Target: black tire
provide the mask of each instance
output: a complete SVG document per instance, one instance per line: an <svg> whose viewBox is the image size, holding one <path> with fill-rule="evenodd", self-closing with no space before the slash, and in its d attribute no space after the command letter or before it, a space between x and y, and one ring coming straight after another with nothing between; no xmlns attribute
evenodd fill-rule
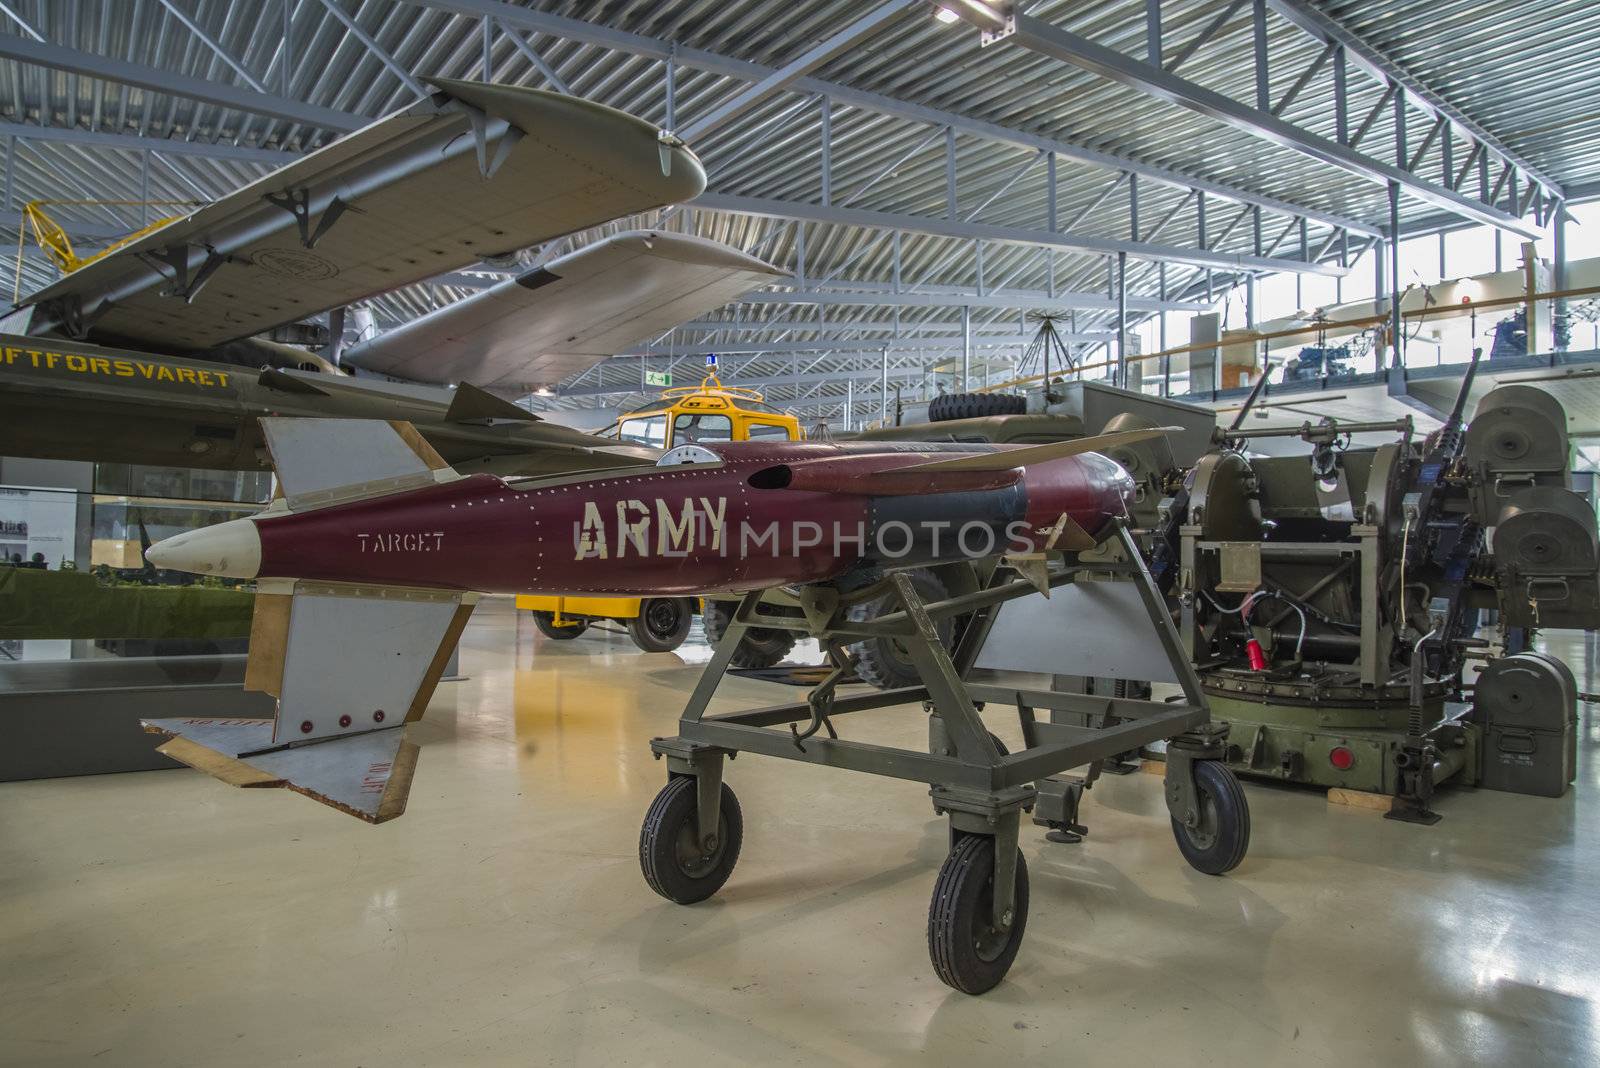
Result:
<svg viewBox="0 0 1600 1068"><path fill-rule="evenodd" d="M766 628L750 628L734 652L731 667L741 669L760 669L775 666L788 656L796 641L795 633L789 631ZM707 599L704 603L702 614L702 624L707 641L714 647L718 645L732 620L735 605L730 602L720 602Z"/></svg>
<svg viewBox="0 0 1600 1068"><path fill-rule="evenodd" d="M966 835L958 843L943 863L936 881L929 912L928 939L930 958L939 980L966 994L983 994L998 984L1008 972L1022 942L1028 914L1029 886L1025 858L1018 851L1015 884L1015 912L1009 931L999 932L993 927L991 916L995 852L993 836Z"/></svg>
<svg viewBox="0 0 1600 1068"><path fill-rule="evenodd" d="M847 648L857 659L857 673L862 680L881 690L918 685L921 680L908 653L890 637L877 637L853 644ZM945 599L949 594L944 583L933 571L918 569L907 573L918 596L925 601ZM852 606L848 609L847 616L851 622L863 622L900 609L897 599L891 594L877 599ZM937 632L947 649L952 646L955 623L947 616L936 623Z"/></svg>
<svg viewBox="0 0 1600 1068"><path fill-rule="evenodd" d="M693 609L691 601L685 598L652 598L641 601L639 615L627 621L627 629L631 640L641 651L656 653L669 652L679 647L688 635L692 623Z"/></svg>
<svg viewBox="0 0 1600 1068"><path fill-rule="evenodd" d="M1026 410L1026 398L1018 395L995 393L958 393L939 396L930 401L929 410L929 422L939 422L957 419L976 418L1001 415L1024 414Z"/></svg>
<svg viewBox="0 0 1600 1068"><path fill-rule="evenodd" d="M536 611L531 613L534 624L541 634L548 638L561 641L574 639L584 633L589 625L587 621L578 621L557 626L554 621L554 613Z"/></svg>
<svg viewBox="0 0 1600 1068"><path fill-rule="evenodd" d="M642 825L639 849L641 868L648 885L659 895L678 904L689 905L710 898L725 884L738 860L742 841L742 814L736 796L726 782L721 785L720 814L716 848L709 855L698 852L697 781L693 776L678 776L669 781L652 802Z"/></svg>
<svg viewBox="0 0 1600 1068"><path fill-rule="evenodd" d="M1219 760L1203 760L1194 762L1194 772L1201 807L1201 827L1191 830L1173 818L1172 827L1180 852L1192 867L1205 874L1222 875L1238 866L1246 855L1250 837L1250 818L1247 800L1236 775Z"/></svg>

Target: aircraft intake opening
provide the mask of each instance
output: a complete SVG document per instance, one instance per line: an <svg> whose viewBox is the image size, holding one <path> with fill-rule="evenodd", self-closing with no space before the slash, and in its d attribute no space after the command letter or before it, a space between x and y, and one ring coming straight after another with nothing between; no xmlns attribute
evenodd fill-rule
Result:
<svg viewBox="0 0 1600 1068"><path fill-rule="evenodd" d="M752 488L763 489L780 489L788 487L792 480L793 473L789 465L781 464L759 470L751 475L747 481Z"/></svg>

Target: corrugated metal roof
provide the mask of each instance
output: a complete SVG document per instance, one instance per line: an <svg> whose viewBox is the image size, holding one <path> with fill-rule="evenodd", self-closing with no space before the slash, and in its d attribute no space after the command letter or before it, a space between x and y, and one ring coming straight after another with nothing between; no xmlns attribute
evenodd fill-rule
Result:
<svg viewBox="0 0 1600 1068"><path fill-rule="evenodd" d="M1007 128L1010 138L981 137L968 121L954 134L960 217L995 226L1043 229L1048 211L1044 161L1028 139L1043 138L1184 177L1375 225L1388 221L1384 186L1051 58L1004 43L982 49L971 26L940 24L920 5L696 144L717 194L812 204L822 201L821 104L813 87L824 82L876 96L862 104L842 91L831 110L832 205L943 221L947 215L944 135L938 125L907 116L918 107ZM483 11L496 16L490 78L547 86L530 49L574 92L667 124L666 47L680 48L674 103L680 128L746 88L748 64L777 67L871 9L852 0L692 0L506 5L469 0L7 0L20 22L0 16L0 35L51 44L374 119L414 98L405 76L483 78ZM332 140L337 131L18 60L0 59L0 112L7 123L136 138L135 148L48 140L49 130L10 141L6 179L11 211L27 199L174 200L217 197L268 170L272 154L294 155ZM1600 4L1385 0L1317 5L1501 141L1573 191L1600 184L1600 112L1592 105L1597 75L1582 50L1600 28ZM901 279L908 288L1107 292L1112 279L1105 256L994 242L975 242L908 232L901 238ZM799 223L692 208L671 214L669 224L732 243L796 270L815 282L885 286L893 273L893 242L886 231L823 221ZM1177 74L1241 101L1255 99L1253 5L1222 0L1165 0L1163 57L1170 67L1208 27L1217 31L1177 67ZM1058 158L1055 208L1063 228L1087 238L1128 239L1131 223L1130 180L1111 167ZM880 306L799 306L741 303L719 313L728 320L799 320L813 325L781 335L781 341L882 338L898 311ZM1055 0L1027 5L1029 14L1135 57L1145 53L1145 6L1120 0ZM1194 247L1202 198L1148 176L1137 181L1141 239ZM1273 12L1267 21L1271 100L1280 102L1323 51L1323 44ZM1351 126L1372 116L1361 149L1392 160L1395 121L1378 82L1351 74ZM1336 137L1330 64L1324 63L1282 110L1282 117L1322 137ZM1206 199L1211 247L1233 254L1257 253L1256 216L1216 193ZM387 322L416 316L470 290L428 283L380 299L374 310ZM75 233L116 232L138 226L152 208L61 207ZM863 364L860 354L800 360L790 355L746 362L747 374L818 374ZM1260 218L1261 252L1299 255L1301 232L1291 216L1268 209ZM959 323L958 297L945 306L899 308L901 328ZM1129 294L1156 296L1162 270L1139 257L1128 262ZM978 308L977 329L1021 331L1021 309ZM1173 264L1164 271L1171 294L1200 284L1202 268ZM1439 220L1437 207L1403 199L1402 226ZM49 281L53 270L29 256L20 275L24 291ZM564 34L533 32L520 14L565 18ZM1086 309L1077 314L1079 330L1106 330L1115 313ZM775 393L843 394L841 382L806 382ZM1420 174L1442 175L1442 138L1417 163ZM1317 220L1306 225L1307 248L1322 249L1334 231ZM901 359L930 363L954 335L923 332L943 346ZM194 153L205 145L247 150L227 159ZM690 350L730 335L683 335ZM1421 146L1427 124L1410 130L1410 152ZM605 227L658 224L657 215Z"/></svg>

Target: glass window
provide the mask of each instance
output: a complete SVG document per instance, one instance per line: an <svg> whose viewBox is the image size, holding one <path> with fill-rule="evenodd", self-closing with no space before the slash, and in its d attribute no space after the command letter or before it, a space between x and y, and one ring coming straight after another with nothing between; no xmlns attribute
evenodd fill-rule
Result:
<svg viewBox="0 0 1600 1068"><path fill-rule="evenodd" d="M1321 275L1308 274L1301 277L1301 297L1300 306L1306 313L1313 313L1317 310L1337 303L1337 287L1335 278Z"/></svg>
<svg viewBox="0 0 1600 1068"><path fill-rule="evenodd" d="M626 419L621 422L619 430L619 439L624 442L660 448L665 448L666 414L662 414L646 418Z"/></svg>
<svg viewBox="0 0 1600 1068"><path fill-rule="evenodd" d="M732 441L732 423L728 416L707 414L685 414L677 415L673 425L673 445L710 441Z"/></svg>
<svg viewBox="0 0 1600 1068"><path fill-rule="evenodd" d="M1258 283L1256 298L1256 322L1263 322L1294 316L1299 309L1298 298L1294 275L1290 273L1278 273L1263 277Z"/></svg>
<svg viewBox="0 0 1600 1068"><path fill-rule="evenodd" d="M1440 281L1440 247L1438 235L1430 234L1400 241L1399 249L1398 289L1402 291L1413 285L1431 285ZM1385 280L1389 284L1393 285L1393 280Z"/></svg>
<svg viewBox="0 0 1600 1068"><path fill-rule="evenodd" d="M748 439L753 440L790 440L790 431L788 427L775 424L760 423L756 422L748 424Z"/></svg>
<svg viewBox="0 0 1600 1068"><path fill-rule="evenodd" d="M1349 272L1341 281L1339 288L1342 301L1347 303L1374 299L1374 278L1374 253L1370 250L1363 253L1351 263Z"/></svg>
<svg viewBox="0 0 1600 1068"><path fill-rule="evenodd" d="M1494 240L1494 230L1486 226L1477 226L1445 234L1446 252L1446 268L1449 280L1491 273L1495 271Z"/></svg>

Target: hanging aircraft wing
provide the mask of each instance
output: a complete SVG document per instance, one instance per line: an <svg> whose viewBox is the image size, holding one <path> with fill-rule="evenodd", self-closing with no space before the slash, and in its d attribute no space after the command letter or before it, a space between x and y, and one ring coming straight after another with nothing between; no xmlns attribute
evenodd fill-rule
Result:
<svg viewBox="0 0 1600 1068"><path fill-rule="evenodd" d="M781 270L727 245L697 237L665 232L629 231L573 252L345 351L343 362L409 380L439 383L469 382L493 390L527 390L550 385L724 304L755 287L783 276Z"/></svg>
<svg viewBox="0 0 1600 1068"><path fill-rule="evenodd" d="M694 154L644 121L590 101L527 88L436 79L434 93L98 260L30 296L29 333L195 352L629 214L692 198L704 190L705 174Z"/></svg>

